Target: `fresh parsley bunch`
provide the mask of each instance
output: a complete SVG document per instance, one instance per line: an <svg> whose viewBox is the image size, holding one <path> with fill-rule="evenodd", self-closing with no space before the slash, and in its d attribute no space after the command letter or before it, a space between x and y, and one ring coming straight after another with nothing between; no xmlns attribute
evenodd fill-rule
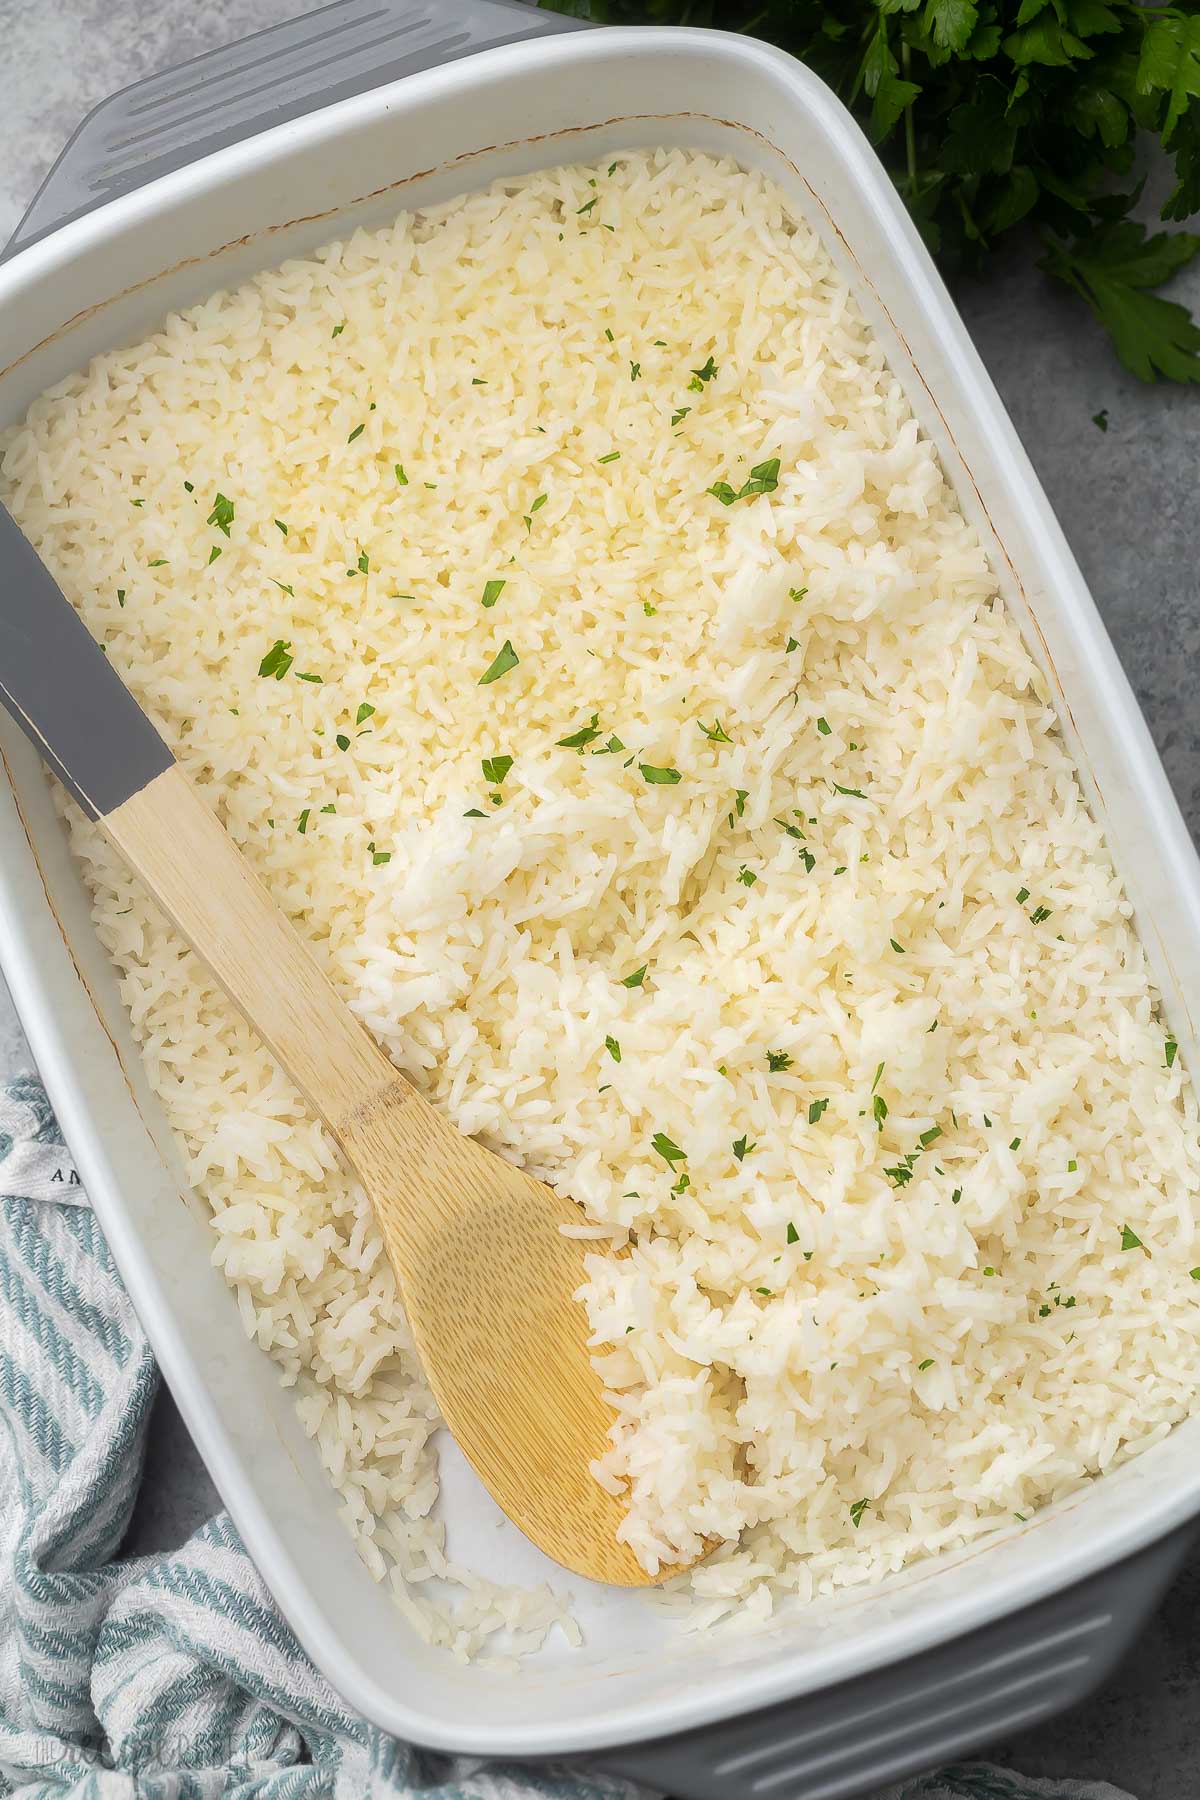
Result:
<svg viewBox="0 0 1200 1800"><path fill-rule="evenodd" d="M1154 292L1200 251L1200 235L1149 229L1131 214L1144 185L1134 177L1140 142L1153 135L1173 164L1174 184L1160 212L1164 221L1183 221L1200 209L1200 2L1152 9L1128 0L563 0L540 0L557 10L598 21L704 25L752 33L791 51L824 78L863 121L931 249L951 269L979 270L1002 238L1019 231L1041 246L1041 267L1076 291L1108 332L1123 363L1140 378L1200 382L1200 330L1186 309Z"/></svg>

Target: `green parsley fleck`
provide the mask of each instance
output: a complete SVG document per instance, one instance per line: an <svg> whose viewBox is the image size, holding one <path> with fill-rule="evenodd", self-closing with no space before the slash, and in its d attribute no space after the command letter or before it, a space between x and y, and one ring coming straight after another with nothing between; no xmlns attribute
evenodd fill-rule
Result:
<svg viewBox="0 0 1200 1800"><path fill-rule="evenodd" d="M347 443L352 443L365 431L365 423L361 423L353 428L347 439Z"/></svg>
<svg viewBox="0 0 1200 1800"><path fill-rule="evenodd" d="M598 726L598 714L593 713L590 724L556 742L557 746L576 750L582 755L583 749L602 734Z"/></svg>
<svg viewBox="0 0 1200 1800"><path fill-rule="evenodd" d="M815 1125L823 1115L829 1104L829 1098L822 1098L811 1102L808 1109L808 1124Z"/></svg>
<svg viewBox="0 0 1200 1800"><path fill-rule="evenodd" d="M463 816L470 818L483 818L487 816L483 811L477 808L467 809Z"/></svg>
<svg viewBox="0 0 1200 1800"><path fill-rule="evenodd" d="M732 1147L733 1153L738 1162L742 1162L747 1154L751 1153L757 1148L756 1144L748 1141L747 1134L734 1141Z"/></svg>
<svg viewBox="0 0 1200 1800"><path fill-rule="evenodd" d="M345 322L343 321L335 326L332 330L330 338L335 339L343 333L345 329Z"/></svg>
<svg viewBox="0 0 1200 1800"><path fill-rule="evenodd" d="M611 1035L605 1037L605 1046L613 1061L619 1064L622 1059L619 1041Z"/></svg>
<svg viewBox="0 0 1200 1800"><path fill-rule="evenodd" d="M402 464L398 462L394 464L394 471L397 484L401 486L409 485L409 480Z"/></svg>
<svg viewBox="0 0 1200 1800"><path fill-rule="evenodd" d="M836 782L832 784L835 792L847 797L853 797L866 800L866 795L859 789L841 785Z"/></svg>
<svg viewBox="0 0 1200 1800"><path fill-rule="evenodd" d="M297 676L299 680L314 684L323 684L323 678L321 675L309 672L301 672L297 671Z"/></svg>
<svg viewBox="0 0 1200 1800"><path fill-rule="evenodd" d="M859 1528L869 1501L865 1498L854 1503L850 1508L850 1518L855 1529Z"/></svg>
<svg viewBox="0 0 1200 1800"><path fill-rule="evenodd" d="M137 508L144 507L145 501L144 497L140 498L136 498L131 501L131 505Z"/></svg>
<svg viewBox="0 0 1200 1800"><path fill-rule="evenodd" d="M768 1050L766 1054L769 1072L784 1072L793 1065L793 1059L787 1051L777 1050Z"/></svg>
<svg viewBox="0 0 1200 1800"><path fill-rule="evenodd" d="M687 383L689 391L702 392L704 384L715 378L719 371L711 353L705 364L700 368L691 370L692 379Z"/></svg>
<svg viewBox="0 0 1200 1800"><path fill-rule="evenodd" d="M1092 422L1103 432L1107 432L1109 423L1108 408L1104 407L1099 411L1091 416Z"/></svg>
<svg viewBox="0 0 1200 1800"><path fill-rule="evenodd" d="M726 732L719 719L715 719L711 727L704 724L703 720L697 720L697 723L707 739L714 742L732 743L733 741Z"/></svg>
<svg viewBox="0 0 1200 1800"><path fill-rule="evenodd" d="M273 578L268 578L275 586L288 595L294 597L294 587L288 584L283 583Z"/></svg>
<svg viewBox="0 0 1200 1800"><path fill-rule="evenodd" d="M772 1297L772 1290L766 1287L759 1287L755 1290L757 1294L766 1297Z"/></svg>
<svg viewBox="0 0 1200 1800"><path fill-rule="evenodd" d="M226 537L230 536L230 526L233 521L235 512L234 503L218 491L212 509L205 523L219 529Z"/></svg>
<svg viewBox="0 0 1200 1800"><path fill-rule="evenodd" d="M923 1372L933 1366L933 1358L927 1358L918 1364L918 1372Z"/></svg>
<svg viewBox="0 0 1200 1800"><path fill-rule="evenodd" d="M376 708L370 703L364 701L359 704L356 712L355 721L356 726L361 726L368 719L375 714Z"/></svg>
<svg viewBox="0 0 1200 1800"><path fill-rule="evenodd" d="M668 1164L673 1169L676 1163L686 1159L686 1152L679 1147L669 1136L661 1132L656 1132L651 1140L653 1148Z"/></svg>
<svg viewBox="0 0 1200 1800"><path fill-rule="evenodd" d="M641 366L640 362L630 361L630 377L631 381L636 381L641 376Z"/></svg>
<svg viewBox="0 0 1200 1800"><path fill-rule="evenodd" d="M1165 1066L1169 1069L1172 1067L1176 1059L1178 1048L1177 1041L1172 1038L1167 1038L1165 1045Z"/></svg>
<svg viewBox="0 0 1200 1800"><path fill-rule="evenodd" d="M988 1265L983 1268L982 1272L984 1276L988 1278L995 1277L996 1273L995 1267Z"/></svg>
<svg viewBox="0 0 1200 1800"><path fill-rule="evenodd" d="M593 195L591 199L582 206L576 210L576 216L583 216L589 214L597 203L598 196Z"/></svg>
<svg viewBox="0 0 1200 1800"><path fill-rule="evenodd" d="M643 965L629 975L622 979L621 985L630 989L643 987L648 965Z"/></svg>
<svg viewBox="0 0 1200 1800"><path fill-rule="evenodd" d="M804 587L793 587L788 590L789 597L793 602L797 603L805 597L808 593L808 589L805 585Z"/></svg>
<svg viewBox="0 0 1200 1800"><path fill-rule="evenodd" d="M952 1193L951 1199L953 1204L957 1205L961 1201L962 1193L962 1188L955 1188Z"/></svg>
<svg viewBox="0 0 1200 1800"><path fill-rule="evenodd" d="M336 809L335 804L331 802L324 805L319 809L322 814L336 814Z"/></svg>
<svg viewBox="0 0 1200 1800"><path fill-rule="evenodd" d="M208 558L208 567L219 558L222 553L221 547L213 545Z"/></svg>
<svg viewBox="0 0 1200 1800"><path fill-rule="evenodd" d="M346 734L338 733L335 738L336 745L339 750L345 752L350 748L350 739Z"/></svg>
<svg viewBox="0 0 1200 1800"><path fill-rule="evenodd" d="M116 591L119 607L124 608L126 601L126 594L127 590L119 587Z"/></svg>
<svg viewBox="0 0 1200 1800"><path fill-rule="evenodd" d="M823 717L818 717L816 724L818 732L822 735L829 735L832 730L827 720Z"/></svg>
<svg viewBox="0 0 1200 1800"><path fill-rule="evenodd" d="M1126 1251L1136 1248L1145 1248L1143 1242L1128 1225L1123 1225L1121 1235L1121 1250Z"/></svg>
<svg viewBox="0 0 1200 1800"><path fill-rule="evenodd" d="M148 567L153 568L165 566L168 560L164 558L158 558L148 562Z"/></svg>
<svg viewBox="0 0 1200 1800"><path fill-rule="evenodd" d="M1067 1165L1068 1172L1077 1172L1078 1164L1076 1159L1069 1159Z"/></svg>
<svg viewBox="0 0 1200 1800"><path fill-rule="evenodd" d="M519 659L510 641L506 639L500 650L479 680L478 685L490 685L518 665Z"/></svg>
<svg viewBox="0 0 1200 1800"><path fill-rule="evenodd" d="M312 809L307 807L300 813L297 824L297 829L300 834L306 834L308 821Z"/></svg>
<svg viewBox="0 0 1200 1800"><path fill-rule="evenodd" d="M728 481L717 481L705 491L718 499L723 505L728 506L739 500L775 491L778 486L780 459L776 457L752 466L749 476L740 489L735 490Z"/></svg>
<svg viewBox="0 0 1200 1800"><path fill-rule="evenodd" d="M1016 897L1017 904L1023 904L1030 896L1030 890L1026 887L1022 886L1018 891Z"/></svg>
<svg viewBox="0 0 1200 1800"><path fill-rule="evenodd" d="M942 1136L942 1127L935 1125L919 1134L919 1140L923 1148L926 1148Z"/></svg>
<svg viewBox="0 0 1200 1800"><path fill-rule="evenodd" d="M356 567L359 573L365 575L370 572L370 563L368 554L364 551L360 550L356 563Z"/></svg>
<svg viewBox="0 0 1200 1800"><path fill-rule="evenodd" d="M510 755L498 755L493 757L482 759L482 768L485 781L492 785L501 786L513 766L514 758Z"/></svg>
<svg viewBox="0 0 1200 1800"><path fill-rule="evenodd" d="M799 647L797 639L789 638L785 648L785 653L790 653Z"/></svg>
<svg viewBox="0 0 1200 1800"><path fill-rule="evenodd" d="M689 413L692 409L686 405L677 409L671 416L670 422L672 427L678 426Z"/></svg>
<svg viewBox="0 0 1200 1800"><path fill-rule="evenodd" d="M1021 1137L1015 1137L1010 1143L1009 1147L1010 1151L1016 1151L1021 1145Z"/></svg>
<svg viewBox="0 0 1200 1800"><path fill-rule="evenodd" d="M611 343L615 341L611 328L605 327L605 337L607 341Z"/></svg>
<svg viewBox="0 0 1200 1800"><path fill-rule="evenodd" d="M905 947L898 942L894 937L889 940L892 949L899 954L906 954Z"/></svg>
<svg viewBox="0 0 1200 1800"><path fill-rule="evenodd" d="M873 1115L878 1130L882 1130L883 1124L888 1115L888 1108L885 1098L877 1093L873 1098L872 1105Z"/></svg>
<svg viewBox="0 0 1200 1800"><path fill-rule="evenodd" d="M744 864L740 868L736 878L739 883L747 887L751 887L756 884L759 877Z"/></svg>
<svg viewBox="0 0 1200 1800"><path fill-rule="evenodd" d="M682 778L680 770L670 767L662 767L639 762L638 767L644 780L651 785L676 785Z"/></svg>
<svg viewBox="0 0 1200 1800"><path fill-rule="evenodd" d="M273 676L280 681L291 666L294 659L290 652L290 641L277 639L260 663L258 672L260 676L267 677Z"/></svg>
<svg viewBox="0 0 1200 1800"><path fill-rule="evenodd" d="M799 1235L793 1223L789 1221L786 1230L786 1241L788 1245L795 1245L799 1240Z"/></svg>
<svg viewBox="0 0 1200 1800"><path fill-rule="evenodd" d="M1035 925L1041 923L1047 918L1051 916L1051 909L1039 904L1030 915L1030 922Z"/></svg>
<svg viewBox="0 0 1200 1800"><path fill-rule="evenodd" d="M373 843L369 847L372 854L372 862L373 866L381 866L391 861L391 852L376 850Z"/></svg>
<svg viewBox="0 0 1200 1800"><path fill-rule="evenodd" d="M185 480L183 484L185 491L190 494L194 493L194 484L189 481Z"/></svg>

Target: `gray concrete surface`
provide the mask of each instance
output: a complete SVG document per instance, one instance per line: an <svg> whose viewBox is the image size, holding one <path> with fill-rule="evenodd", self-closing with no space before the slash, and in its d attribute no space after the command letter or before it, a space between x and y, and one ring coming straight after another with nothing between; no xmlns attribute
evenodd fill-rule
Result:
<svg viewBox="0 0 1200 1800"><path fill-rule="evenodd" d="M1146 715L1193 833L1200 833L1200 732L1197 466L1200 455L1200 392L1141 385L1123 372L1079 305L1018 259L958 293L963 312L1076 551ZM308 8L300 0L120 0L0 0L0 242L9 234L61 144L89 105L136 77ZM1200 1553L1121 1672L1076 1714L990 1750L995 1757L1029 1774L1103 1777L1144 1800L1194 1800L1200 1789ZM213 1491L168 1397L156 1413L146 1479L129 1547L149 1549L176 1542L214 1506ZM0 992L0 1070L21 1061L19 1030ZM1176 284L1179 297L1200 310L1199 266ZM1090 421L1101 408L1109 409L1107 433Z"/></svg>

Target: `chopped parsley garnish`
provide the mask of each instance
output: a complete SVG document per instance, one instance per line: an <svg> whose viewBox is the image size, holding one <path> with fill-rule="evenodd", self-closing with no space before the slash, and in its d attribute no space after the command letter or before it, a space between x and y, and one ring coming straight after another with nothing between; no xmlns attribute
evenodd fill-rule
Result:
<svg viewBox="0 0 1200 1800"><path fill-rule="evenodd" d="M510 755L498 755L493 757L482 759L482 769L485 781L492 785L501 786L513 766L514 758Z"/></svg>
<svg viewBox="0 0 1200 1800"><path fill-rule="evenodd" d="M183 482L184 490L190 494L194 493L194 484L187 480Z"/></svg>
<svg viewBox="0 0 1200 1800"><path fill-rule="evenodd" d="M1016 897L1017 904L1023 904L1030 896L1030 890L1026 887L1022 886L1018 891Z"/></svg>
<svg viewBox="0 0 1200 1800"><path fill-rule="evenodd" d="M1107 432L1109 423L1108 408L1104 407L1090 417L1092 421L1102 432Z"/></svg>
<svg viewBox="0 0 1200 1800"><path fill-rule="evenodd" d="M988 1265L983 1268L982 1272L985 1277L990 1278L995 1276L997 1271L994 1266Z"/></svg>
<svg viewBox="0 0 1200 1800"><path fill-rule="evenodd" d="M915 1153L909 1153L900 1163L891 1167L885 1167L883 1172L898 1188L906 1185L912 1178L913 1167L916 1159Z"/></svg>
<svg viewBox="0 0 1200 1800"><path fill-rule="evenodd" d="M756 884L759 877L744 864L740 868L736 878L739 883L747 887L751 887Z"/></svg>
<svg viewBox="0 0 1200 1800"><path fill-rule="evenodd" d="M1016 1151L1021 1145L1021 1137L1015 1137L1010 1143L1009 1147L1010 1151Z"/></svg>
<svg viewBox="0 0 1200 1800"><path fill-rule="evenodd" d="M131 499L131 505L137 508L144 507L145 501L144 497Z"/></svg>
<svg viewBox="0 0 1200 1800"><path fill-rule="evenodd" d="M336 814L336 809L335 804L331 802L324 805L319 809L322 814Z"/></svg>
<svg viewBox="0 0 1200 1800"><path fill-rule="evenodd" d="M487 816L483 811L477 808L467 809L463 816L470 818L483 818Z"/></svg>
<svg viewBox="0 0 1200 1800"><path fill-rule="evenodd" d="M290 642L278 638L259 664L259 676L272 677L280 681L291 667L294 659L290 651Z"/></svg>
<svg viewBox="0 0 1200 1800"><path fill-rule="evenodd" d="M687 383L689 391L702 392L704 384L715 378L719 371L711 353L705 364L700 368L691 370L692 379Z"/></svg>
<svg viewBox="0 0 1200 1800"><path fill-rule="evenodd" d="M1128 1225L1123 1225L1121 1235L1121 1250L1126 1251L1136 1248L1144 1248L1143 1242Z"/></svg>
<svg viewBox="0 0 1200 1800"><path fill-rule="evenodd" d="M822 735L829 735L832 730L827 720L823 717L818 717L816 724L818 732Z"/></svg>
<svg viewBox="0 0 1200 1800"><path fill-rule="evenodd" d="M398 462L394 466L394 471L397 483L399 486L409 485L409 480L402 464Z"/></svg>
<svg viewBox="0 0 1200 1800"><path fill-rule="evenodd" d="M815 1125L823 1115L829 1104L828 1097L811 1101L808 1110L808 1124Z"/></svg>
<svg viewBox="0 0 1200 1800"><path fill-rule="evenodd" d="M163 558L158 558L148 562L148 567L154 568L166 565L167 559Z"/></svg>
<svg viewBox="0 0 1200 1800"><path fill-rule="evenodd" d="M815 856L805 847L801 847L799 851L799 856L805 867L807 873L811 873L815 866L816 862Z"/></svg>
<svg viewBox="0 0 1200 1800"><path fill-rule="evenodd" d="M1200 1267L1196 1267L1189 1271L1191 1279L1196 1281L1200 1281Z"/></svg>
<svg viewBox="0 0 1200 1800"><path fill-rule="evenodd" d="M594 195L585 204L576 210L576 216L582 216L590 213L597 203L598 196Z"/></svg>
<svg viewBox="0 0 1200 1800"><path fill-rule="evenodd" d="M707 739L714 742L732 743L732 740L726 732L719 719L715 719L711 727L704 724L703 720L697 720L697 723Z"/></svg>
<svg viewBox="0 0 1200 1800"><path fill-rule="evenodd" d="M885 1099L882 1095L874 1094L872 1102L873 1115L878 1130L882 1130L883 1124L888 1115L888 1107Z"/></svg>
<svg viewBox="0 0 1200 1800"><path fill-rule="evenodd" d="M338 749L344 752L349 750L350 746L350 739L346 734L340 733L335 736L335 742Z"/></svg>
<svg viewBox="0 0 1200 1800"><path fill-rule="evenodd" d="M758 1294L764 1297L772 1297L772 1290L766 1287L757 1287L755 1291Z"/></svg>
<svg viewBox="0 0 1200 1800"><path fill-rule="evenodd" d="M640 362L630 361L630 377L631 381L635 381L641 376L641 366Z"/></svg>
<svg viewBox="0 0 1200 1800"><path fill-rule="evenodd" d="M611 328L606 327L604 335L607 341L611 343L615 341Z"/></svg>
<svg viewBox="0 0 1200 1800"><path fill-rule="evenodd" d="M1076 1159L1069 1159L1067 1165L1068 1172L1077 1172L1078 1164Z"/></svg>
<svg viewBox="0 0 1200 1800"><path fill-rule="evenodd" d="M899 954L906 954L905 947L898 942L894 937L889 940L892 949Z"/></svg>
<svg viewBox="0 0 1200 1800"><path fill-rule="evenodd" d="M311 808L305 807L299 816L297 824L297 829L300 834L306 834L308 821L311 813Z"/></svg>
<svg viewBox="0 0 1200 1800"><path fill-rule="evenodd" d="M470 385L488 385L488 382L486 378L473 377Z"/></svg>
<svg viewBox="0 0 1200 1800"><path fill-rule="evenodd" d="M961 1201L962 1193L962 1188L955 1188L952 1193L951 1199L953 1204L957 1205Z"/></svg>
<svg viewBox="0 0 1200 1800"><path fill-rule="evenodd" d="M546 504L548 497L546 493L540 493L533 501L530 508L530 513L534 514Z"/></svg>
<svg viewBox="0 0 1200 1800"><path fill-rule="evenodd" d="M919 1140L923 1148L926 1148L942 1136L942 1130L940 1126L935 1125L919 1134Z"/></svg>
<svg viewBox="0 0 1200 1800"><path fill-rule="evenodd" d="M621 453L618 449L609 453L599 458L598 463L603 466L614 462L620 459Z"/></svg>
<svg viewBox="0 0 1200 1800"><path fill-rule="evenodd" d="M208 567L219 558L222 553L221 547L213 545L208 558Z"/></svg>
<svg viewBox="0 0 1200 1800"><path fill-rule="evenodd" d="M488 580L484 586L481 603L483 607L488 609L493 608L506 585L506 578L493 578Z"/></svg>
<svg viewBox="0 0 1200 1800"><path fill-rule="evenodd" d="M756 1144L748 1141L748 1135L744 1135L733 1142L732 1149L735 1157L739 1163L743 1161L746 1155L753 1152L757 1148Z"/></svg>
<svg viewBox="0 0 1200 1800"><path fill-rule="evenodd" d="M356 726L361 726L368 719L374 715L376 710L372 704L364 701L359 704L356 712L355 721Z"/></svg>
<svg viewBox="0 0 1200 1800"><path fill-rule="evenodd" d="M874 1094L877 1088L886 1064L882 1060L877 1067L870 1089L870 1093Z"/></svg>
<svg viewBox="0 0 1200 1800"><path fill-rule="evenodd" d="M865 794L859 789L841 785L836 782L832 784L834 791L844 796L865 799Z"/></svg>
<svg viewBox="0 0 1200 1800"><path fill-rule="evenodd" d="M330 338L335 339L343 333L345 329L345 323L344 321L333 327Z"/></svg>
<svg viewBox="0 0 1200 1800"><path fill-rule="evenodd" d="M798 640L789 637L788 641L785 647L785 653L789 653L795 650L799 647Z"/></svg>
<svg viewBox="0 0 1200 1800"><path fill-rule="evenodd" d="M668 1164L673 1169L676 1163L686 1159L686 1153L664 1133L656 1132L651 1140L653 1148Z"/></svg>
<svg viewBox="0 0 1200 1800"><path fill-rule="evenodd" d="M370 572L370 563L368 553L364 551L360 550L356 563L356 567L359 573L366 575Z"/></svg>
<svg viewBox="0 0 1200 1800"><path fill-rule="evenodd" d="M859 1528L864 1513L868 1505L868 1500L864 1498L854 1503L850 1508L850 1518L855 1529Z"/></svg>
<svg viewBox="0 0 1200 1800"><path fill-rule="evenodd" d="M807 595L808 589L805 585L804 587L795 587L788 590L789 597L793 602L797 603Z"/></svg>
<svg viewBox="0 0 1200 1800"><path fill-rule="evenodd" d="M793 1223L789 1221L786 1230L786 1241L788 1245L795 1245L799 1240L799 1235Z"/></svg>
<svg viewBox="0 0 1200 1800"><path fill-rule="evenodd" d="M602 734L598 726L598 714L593 713L590 724L556 742L556 746L576 750L582 755L583 749Z"/></svg>
<svg viewBox="0 0 1200 1800"><path fill-rule="evenodd" d="M297 675L299 680L314 684L323 684L323 678L321 675L309 672L299 672L298 670Z"/></svg>
<svg viewBox="0 0 1200 1800"><path fill-rule="evenodd" d="M752 466L749 476L740 489L735 490L728 481L717 481L706 490L724 505L728 506L739 500L774 491L778 488L780 459L776 457Z"/></svg>
<svg viewBox="0 0 1200 1800"><path fill-rule="evenodd" d="M365 431L365 423L361 423L353 428L347 439L347 443L352 443Z"/></svg>
<svg viewBox="0 0 1200 1800"><path fill-rule="evenodd" d="M282 591L289 596L294 597L294 587L288 584L283 583L273 578L267 578Z"/></svg>
<svg viewBox="0 0 1200 1800"><path fill-rule="evenodd" d="M1172 1038L1167 1038L1165 1045L1165 1066L1169 1069L1172 1067L1176 1059L1178 1048L1177 1041Z"/></svg>
<svg viewBox="0 0 1200 1800"><path fill-rule="evenodd" d="M1051 909L1039 904L1030 915L1030 922L1035 925L1042 922L1047 918L1051 916Z"/></svg>
<svg viewBox="0 0 1200 1800"><path fill-rule="evenodd" d="M126 600L126 594L127 590L119 587L116 591L119 607L124 608Z"/></svg>
<svg viewBox="0 0 1200 1800"><path fill-rule="evenodd" d="M688 405L677 409L671 416L670 422L672 427L678 425L692 410Z"/></svg>
<svg viewBox="0 0 1200 1800"><path fill-rule="evenodd" d="M205 523L219 529L226 537L230 536L230 526L233 521L235 510L234 503L218 491L212 509Z"/></svg>
<svg viewBox="0 0 1200 1800"><path fill-rule="evenodd" d="M923 1372L933 1366L934 1359L927 1358L918 1364L918 1372Z"/></svg>
<svg viewBox="0 0 1200 1800"><path fill-rule="evenodd" d="M506 639L503 645L479 681L477 685L490 685L518 665L519 659L510 641Z"/></svg>
<svg viewBox="0 0 1200 1800"><path fill-rule="evenodd" d="M623 979L621 985L630 989L643 987L648 965L643 965Z"/></svg>
<svg viewBox="0 0 1200 1800"><path fill-rule="evenodd" d="M785 1051L768 1050L766 1054L769 1072L784 1072L793 1065L793 1058Z"/></svg>
<svg viewBox="0 0 1200 1800"><path fill-rule="evenodd" d="M592 753L595 755L612 754L619 754L627 747L616 735L610 735L607 744Z"/></svg>
<svg viewBox="0 0 1200 1800"><path fill-rule="evenodd" d="M611 1035L605 1037L605 1046L613 1061L619 1064L622 1059L619 1041Z"/></svg>
<svg viewBox="0 0 1200 1800"><path fill-rule="evenodd" d="M680 770L670 767L662 767L639 762L638 767L644 780L651 785L675 785L682 779Z"/></svg>
<svg viewBox="0 0 1200 1800"><path fill-rule="evenodd" d="M373 866L381 866L391 861L391 852L377 850L373 842L369 844L368 848L371 853Z"/></svg>

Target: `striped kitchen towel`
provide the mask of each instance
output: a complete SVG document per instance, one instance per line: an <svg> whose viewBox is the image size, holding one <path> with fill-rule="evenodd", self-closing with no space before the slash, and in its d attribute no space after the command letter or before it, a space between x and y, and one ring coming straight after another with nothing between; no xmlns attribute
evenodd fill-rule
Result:
<svg viewBox="0 0 1200 1800"><path fill-rule="evenodd" d="M118 1561L139 1483L147 1424L157 1384L157 1369L37 1078L0 1081L0 1791L45 1800L358 1800L367 1796L422 1796L422 1800L638 1800L640 1790L615 1778L561 1769L519 1770L420 1752L350 1714L307 1659L279 1614L227 1516L219 1515L172 1553ZM1105 1786L1039 1782L974 1765L904 1784L885 1800L1129 1800Z"/></svg>

